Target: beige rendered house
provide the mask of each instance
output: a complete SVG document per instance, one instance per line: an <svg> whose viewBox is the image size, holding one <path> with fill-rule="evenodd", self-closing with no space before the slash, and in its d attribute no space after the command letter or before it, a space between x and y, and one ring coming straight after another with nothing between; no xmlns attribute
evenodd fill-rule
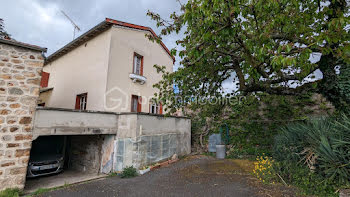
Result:
<svg viewBox="0 0 350 197"><path fill-rule="evenodd" d="M154 64L165 66L168 72L172 72L174 59L164 44L150 41L146 35L156 36L152 29L110 19L107 19L51 55L44 61L43 53L47 49L10 40L0 40L0 80L0 146L0 162L0 190L16 187L32 192L41 187L54 187L87 180L101 175L120 171L129 165L139 169L160 162L169 163L169 159L191 153L191 120L185 117L161 115L163 110L161 105L152 101L157 89L151 87L163 77L155 71ZM74 176L69 175L62 181L52 181L55 185L49 185L50 181L39 182L33 177L57 174L61 175L67 173L74 173ZM51 181L57 176L50 176Z"/></svg>
<svg viewBox="0 0 350 197"><path fill-rule="evenodd" d="M172 72L175 59L164 44L150 41L146 35L157 36L151 28L118 21L107 18L102 22L68 44L48 57L45 63L41 90L39 102L39 106L73 109L118 112L141 112L161 114L163 110L161 104L152 103L152 99L157 90L151 86L161 80L161 74L157 73L154 64L165 66L167 71Z"/></svg>

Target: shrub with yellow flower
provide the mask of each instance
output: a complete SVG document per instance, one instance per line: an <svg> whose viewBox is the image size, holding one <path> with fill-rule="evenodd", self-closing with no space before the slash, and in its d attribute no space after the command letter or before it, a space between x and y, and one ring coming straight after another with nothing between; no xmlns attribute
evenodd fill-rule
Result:
<svg viewBox="0 0 350 197"><path fill-rule="evenodd" d="M264 183L273 183L276 181L277 177L274 169L273 166L275 162L271 157L266 156L263 154L262 156L258 156L256 159L256 162L254 162L254 166L253 174L260 180Z"/></svg>

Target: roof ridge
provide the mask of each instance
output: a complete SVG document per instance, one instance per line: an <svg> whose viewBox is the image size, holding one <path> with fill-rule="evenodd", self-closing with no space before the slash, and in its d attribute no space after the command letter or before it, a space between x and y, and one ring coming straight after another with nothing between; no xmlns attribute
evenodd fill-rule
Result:
<svg viewBox="0 0 350 197"><path fill-rule="evenodd" d="M134 24L113 19L109 18L105 18L105 20L95 26L77 38L67 44L52 54L46 59L45 64L45 65L53 61L63 55L67 53L78 46L82 43L85 42L101 32L105 30L111 26L112 25L116 25L129 28L142 30L147 31L149 31L154 37L159 38L156 33L152 30L152 28L144 26ZM171 53L169 50L161 40L159 43L162 47L173 60L173 64L175 62L175 58Z"/></svg>
<svg viewBox="0 0 350 197"><path fill-rule="evenodd" d="M107 22L118 25L131 28L144 30L149 31L150 31L153 36L157 38L159 38L157 34L154 32L152 28L145 26L138 25L130 23L117 20L109 18L106 18L106 22ZM171 53L170 51L162 41L160 41L160 43L163 48L169 55L173 60L173 62L175 62L175 58Z"/></svg>

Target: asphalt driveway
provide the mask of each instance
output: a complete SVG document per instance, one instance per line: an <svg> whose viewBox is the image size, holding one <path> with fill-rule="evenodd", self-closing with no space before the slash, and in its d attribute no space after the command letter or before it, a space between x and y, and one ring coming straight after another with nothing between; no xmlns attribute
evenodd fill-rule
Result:
<svg viewBox="0 0 350 197"><path fill-rule="evenodd" d="M204 156L191 156L165 167L155 170L144 175L133 178L126 179L122 179L118 177L112 177L72 186L42 194L41 196L58 197L64 196L67 197L79 197L92 196L96 197L129 196L138 196L142 197L149 196L179 196L183 197L188 196L231 196L235 197L254 196L295 196L295 191L291 188L285 187L281 185L269 185L263 184L250 175L252 165L252 161L232 160L216 160L215 158Z"/></svg>

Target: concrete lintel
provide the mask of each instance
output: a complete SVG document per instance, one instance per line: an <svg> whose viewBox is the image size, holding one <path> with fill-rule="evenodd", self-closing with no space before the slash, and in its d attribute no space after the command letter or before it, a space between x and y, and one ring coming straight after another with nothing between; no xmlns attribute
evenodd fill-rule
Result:
<svg viewBox="0 0 350 197"><path fill-rule="evenodd" d="M56 108L37 108L34 123L33 134L34 138L44 135L80 135L115 134L119 138L135 138L144 135L153 135L171 133L179 133L183 135L190 136L191 129L191 123L190 119L183 117L170 117L162 115L153 115L145 113L120 113L91 111L84 111Z"/></svg>
<svg viewBox="0 0 350 197"><path fill-rule="evenodd" d="M37 108L37 109L34 121L33 133L33 137L36 138L39 136L56 135L87 135L110 134L117 134L118 122L117 115L113 113L101 113L97 112L93 113L91 112L87 113L85 112L75 111L60 109L55 109Z"/></svg>
<svg viewBox="0 0 350 197"><path fill-rule="evenodd" d="M109 134L116 134L118 129L114 128L79 128L75 127L63 128L57 127L55 128L35 128L35 131L33 135L33 140L40 136L59 135L90 135Z"/></svg>
<svg viewBox="0 0 350 197"><path fill-rule="evenodd" d="M37 107L37 110L44 111L42 110L55 111L64 111L69 112L88 113L97 113L106 114L125 115L142 115L159 117L164 118L173 118L186 119L190 119L189 117L183 116L174 116L162 114L155 114L143 112L114 112L104 111L86 110L80 110L63 108L47 107Z"/></svg>

